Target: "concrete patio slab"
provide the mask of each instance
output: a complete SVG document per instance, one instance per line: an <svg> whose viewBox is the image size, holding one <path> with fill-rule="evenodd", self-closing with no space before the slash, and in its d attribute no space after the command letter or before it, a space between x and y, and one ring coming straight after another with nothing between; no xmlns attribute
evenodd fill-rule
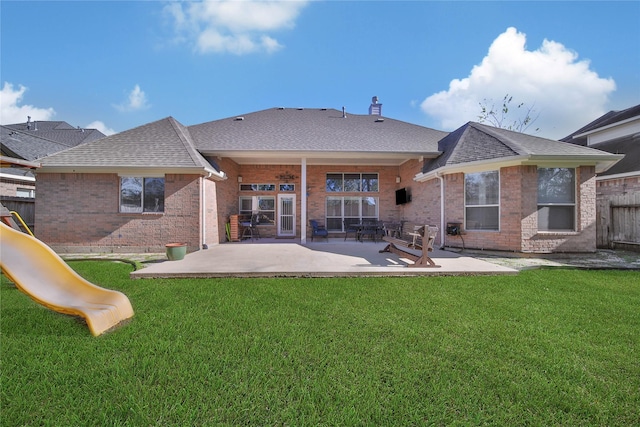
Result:
<svg viewBox="0 0 640 427"><path fill-rule="evenodd" d="M142 269L131 273L131 278L230 277L302 277L399 276L517 274L518 270L447 251L435 250L431 257L440 268L408 268L413 262L391 253L378 253L385 247L386 243L344 241L340 239L332 239L313 242L308 242L305 246L294 240L261 239L251 242L217 244L207 249L187 254L183 260L153 263Z"/></svg>

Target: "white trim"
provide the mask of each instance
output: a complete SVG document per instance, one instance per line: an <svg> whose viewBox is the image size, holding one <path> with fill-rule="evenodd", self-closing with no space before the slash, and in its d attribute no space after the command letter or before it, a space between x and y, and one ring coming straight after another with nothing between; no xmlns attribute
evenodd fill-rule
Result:
<svg viewBox="0 0 640 427"><path fill-rule="evenodd" d="M306 246L307 240L307 226L306 228L307 220L307 160L304 156L301 160L301 182L300 186L301 202L301 231L300 235L301 239L301 244Z"/></svg>
<svg viewBox="0 0 640 427"><path fill-rule="evenodd" d="M0 173L0 179L7 179L19 181L31 182L35 182L37 178L33 177L32 177L17 175L10 174Z"/></svg>
<svg viewBox="0 0 640 427"><path fill-rule="evenodd" d="M634 171L632 172L622 173L613 175L599 176L596 177L596 181L602 181L619 179L636 177L640 178L640 171Z"/></svg>
<svg viewBox="0 0 640 427"><path fill-rule="evenodd" d="M593 129L574 136L571 138L574 139L591 135L597 133L613 128L621 126L625 124L640 120L640 116L633 116L633 117L623 120L604 126Z"/></svg>
<svg viewBox="0 0 640 427"><path fill-rule="evenodd" d="M141 176L158 177L170 174L195 175L200 175L212 180L219 181L226 180L228 177L225 172L202 168L198 168L152 167L148 168L142 167L74 167L42 166L37 173L70 173L103 174L116 174L120 176Z"/></svg>

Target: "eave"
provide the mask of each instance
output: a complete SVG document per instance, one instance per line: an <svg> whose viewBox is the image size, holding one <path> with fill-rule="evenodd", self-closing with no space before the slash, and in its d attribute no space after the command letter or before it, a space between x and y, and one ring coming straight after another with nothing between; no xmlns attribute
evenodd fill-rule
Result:
<svg viewBox="0 0 640 427"><path fill-rule="evenodd" d="M75 173L98 174L103 173L116 174L120 176L143 176L147 177L162 176L169 174L201 175L216 181L222 181L227 179L227 175L222 171L217 171L211 168L185 167L180 168L176 167L118 167L104 166L100 167L96 166L42 166L38 172L39 174L50 173Z"/></svg>
<svg viewBox="0 0 640 427"><path fill-rule="evenodd" d="M261 165L300 165L305 158L307 165L363 165L386 166L398 166L413 159L435 158L441 154L437 152L366 152L358 151L330 152L308 151L233 151L227 150L213 152L201 151L202 156L210 157L228 158L240 165L256 164Z"/></svg>
<svg viewBox="0 0 640 427"><path fill-rule="evenodd" d="M624 155L607 154L598 156L591 155L575 156L539 155L525 155L471 162L445 166L426 173L419 173L414 176L414 180L418 182L424 182L447 174L464 173L471 173L499 169L499 168L526 165L533 165L543 167L567 167L594 166L596 169L596 173L601 173L607 170L624 157Z"/></svg>

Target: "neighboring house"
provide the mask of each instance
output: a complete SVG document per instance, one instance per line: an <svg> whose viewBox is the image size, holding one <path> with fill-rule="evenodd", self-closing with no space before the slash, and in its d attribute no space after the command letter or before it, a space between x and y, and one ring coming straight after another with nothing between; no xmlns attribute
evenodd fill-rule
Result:
<svg viewBox="0 0 640 427"><path fill-rule="evenodd" d="M433 224L442 228L437 245L522 252L595 252L595 176L615 164L622 156L473 123L468 123L451 134L381 116L381 106L374 98L369 115L357 115L334 109L274 108L186 127L170 117L44 158L39 172L36 217L39 237L58 251L163 251L166 243L185 242L191 251L226 241L225 227L232 215L259 213L259 230L262 237L298 238L305 244L309 235L309 219L319 220L334 235L343 236L345 224L373 219L408 222L404 225ZM448 223L461 223L462 236L445 234Z"/></svg>
<svg viewBox="0 0 640 427"><path fill-rule="evenodd" d="M605 248L620 248L640 250L640 104L624 110L608 112L560 141L562 141L589 147L616 154L625 154L624 158L608 170L598 174L596 179L597 197L596 225L597 231L597 246Z"/></svg>
<svg viewBox="0 0 640 427"><path fill-rule="evenodd" d="M32 229L34 223L34 204L36 181L33 165L41 158L106 136L96 129L89 129L75 128L67 123L60 121L48 121L32 122L29 117L27 122L18 124L0 125L0 141L1 155L5 158L0 169L0 201L10 209L17 211Z"/></svg>

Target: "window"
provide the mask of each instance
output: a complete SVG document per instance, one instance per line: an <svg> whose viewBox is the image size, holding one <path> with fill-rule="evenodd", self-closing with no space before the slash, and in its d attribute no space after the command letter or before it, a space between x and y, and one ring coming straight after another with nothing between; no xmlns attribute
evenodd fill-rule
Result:
<svg viewBox="0 0 640 427"><path fill-rule="evenodd" d="M35 191L34 189L24 188L17 188L16 191L16 197L34 198L35 196Z"/></svg>
<svg viewBox="0 0 640 427"><path fill-rule="evenodd" d="M241 184L240 187L240 191L275 191L276 186L274 185L276 184Z"/></svg>
<svg viewBox="0 0 640 427"><path fill-rule="evenodd" d="M282 192L291 192L295 191L295 184L279 184L279 191Z"/></svg>
<svg viewBox="0 0 640 427"><path fill-rule="evenodd" d="M379 181L377 173L366 173L362 174L358 173L331 173L326 175L326 192L378 192L379 188L378 183Z"/></svg>
<svg viewBox="0 0 640 427"><path fill-rule="evenodd" d="M125 213L160 212L164 212L164 189L165 185L164 178L121 177L120 188L120 212Z"/></svg>
<svg viewBox="0 0 640 427"><path fill-rule="evenodd" d="M343 227L344 221L349 224L360 223L364 220L378 220L378 197L367 197L347 196L343 197L331 196L326 198L326 214L327 220L326 228L331 231L344 231Z"/></svg>
<svg viewBox="0 0 640 427"><path fill-rule="evenodd" d="M239 214L244 215L250 215L254 213L259 213L259 221L263 221L274 222L275 218L275 197L271 196L242 196L239 200L239 205L240 207Z"/></svg>
<svg viewBox="0 0 640 427"><path fill-rule="evenodd" d="M575 174L575 169L563 168L538 168L538 229L544 231L575 231L575 197L576 193Z"/></svg>
<svg viewBox="0 0 640 427"><path fill-rule="evenodd" d="M489 171L487 172L465 174L465 228L468 230L499 230L499 196L500 192L499 179L499 171Z"/></svg>

